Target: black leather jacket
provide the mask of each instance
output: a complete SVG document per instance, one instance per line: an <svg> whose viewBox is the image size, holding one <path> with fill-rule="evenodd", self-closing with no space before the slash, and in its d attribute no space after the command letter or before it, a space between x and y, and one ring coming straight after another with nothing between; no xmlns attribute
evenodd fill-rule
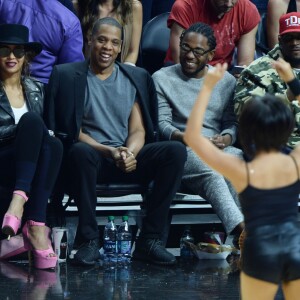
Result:
<svg viewBox="0 0 300 300"><path fill-rule="evenodd" d="M16 127L14 115L8 99L4 90L0 86L0 146L12 140L15 136ZM24 88L25 94L25 98L27 106L29 111L35 112L42 116L43 112L44 94L44 84L34 79L27 77L22 77L22 84Z"/></svg>

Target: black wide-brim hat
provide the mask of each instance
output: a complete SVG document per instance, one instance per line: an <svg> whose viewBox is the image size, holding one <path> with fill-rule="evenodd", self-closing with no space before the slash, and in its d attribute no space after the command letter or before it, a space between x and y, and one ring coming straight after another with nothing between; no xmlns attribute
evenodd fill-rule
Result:
<svg viewBox="0 0 300 300"><path fill-rule="evenodd" d="M29 42L29 30L26 26L18 24L1 24L0 27L0 45L23 45L26 51L30 51L31 55L35 56L39 54L42 50L42 46L40 43L36 42Z"/></svg>

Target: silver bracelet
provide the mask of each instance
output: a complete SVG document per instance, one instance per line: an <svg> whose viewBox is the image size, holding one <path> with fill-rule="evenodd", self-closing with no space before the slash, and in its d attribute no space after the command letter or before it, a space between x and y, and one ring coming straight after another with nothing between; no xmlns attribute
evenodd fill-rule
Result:
<svg viewBox="0 0 300 300"><path fill-rule="evenodd" d="M52 130L48 130L49 135L51 136L55 136L53 131Z"/></svg>

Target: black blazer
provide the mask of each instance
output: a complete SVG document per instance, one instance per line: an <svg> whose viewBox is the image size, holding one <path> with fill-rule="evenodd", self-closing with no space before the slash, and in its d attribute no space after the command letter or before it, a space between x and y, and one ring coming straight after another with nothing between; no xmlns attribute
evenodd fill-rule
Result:
<svg viewBox="0 0 300 300"><path fill-rule="evenodd" d="M87 60L83 62L70 63L54 66L46 92L46 96L44 114L44 119L48 128L54 131L56 136L61 138L65 144L71 144L77 141L82 122L85 93L87 82L87 75L89 63ZM156 90L152 79L148 72L144 69L123 64L117 63L121 69L128 77L137 90L137 94L143 117L146 133L146 143L157 141L158 135L158 119Z"/></svg>

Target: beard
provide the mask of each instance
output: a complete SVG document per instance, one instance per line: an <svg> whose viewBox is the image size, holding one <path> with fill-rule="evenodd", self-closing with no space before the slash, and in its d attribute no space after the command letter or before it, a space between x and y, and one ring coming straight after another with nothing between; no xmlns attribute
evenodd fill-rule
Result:
<svg viewBox="0 0 300 300"><path fill-rule="evenodd" d="M182 67L182 71L187 77L192 78L196 77L206 66L206 64L199 66L195 71L191 72L186 72Z"/></svg>
<svg viewBox="0 0 300 300"><path fill-rule="evenodd" d="M300 68L300 58L288 57L285 59L290 63L292 67L296 68Z"/></svg>
<svg viewBox="0 0 300 300"><path fill-rule="evenodd" d="M299 58L285 53L282 51L283 58L288 62L290 63L293 68L300 68L300 56Z"/></svg>

